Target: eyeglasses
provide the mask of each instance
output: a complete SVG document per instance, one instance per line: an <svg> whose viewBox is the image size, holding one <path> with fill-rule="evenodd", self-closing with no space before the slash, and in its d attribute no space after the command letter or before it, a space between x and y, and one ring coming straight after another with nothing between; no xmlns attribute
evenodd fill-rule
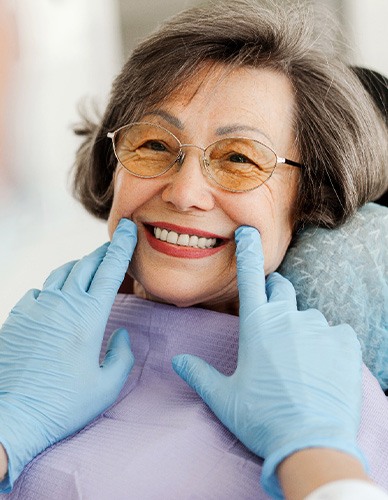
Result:
<svg viewBox="0 0 388 500"><path fill-rule="evenodd" d="M223 189L234 192L245 192L255 189L267 181L271 176L277 164L282 163L301 168L303 165L289 159L278 157L273 150L261 142L248 138L239 137L235 138L225 138L217 141L204 148L191 144L182 144L175 135L162 126L147 122L135 122L108 133L107 137L112 139L115 156L120 164L133 175L142 178L153 178L163 175L175 164L182 165L185 157L184 148L195 147L203 152L203 172Z"/></svg>

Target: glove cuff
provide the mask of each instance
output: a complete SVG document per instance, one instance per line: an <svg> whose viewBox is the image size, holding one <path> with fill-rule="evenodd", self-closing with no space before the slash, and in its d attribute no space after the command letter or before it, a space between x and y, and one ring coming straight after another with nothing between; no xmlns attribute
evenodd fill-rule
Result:
<svg viewBox="0 0 388 500"><path fill-rule="evenodd" d="M34 421L25 413L20 418L20 412L14 404L13 412L10 411L10 406L2 401L0 405L1 424L0 427L0 442L6 451L8 460L8 471L4 479L0 483L0 493L8 493L12 490L14 483L22 472L25 466L38 454L50 444L47 442Z"/></svg>
<svg viewBox="0 0 388 500"><path fill-rule="evenodd" d="M12 447L3 436L0 436L0 441L5 450L7 454L8 460L8 470L6 475L0 483L0 493L11 493L14 483L22 472L24 468L25 464L20 461L12 452Z"/></svg>
<svg viewBox="0 0 388 500"><path fill-rule="evenodd" d="M363 454L354 443L345 442L338 441L334 443L330 438L323 438L314 442L309 441L308 443L302 441L298 442L290 443L286 446L269 455L264 462L260 479L262 487L266 493L272 497L272 498L282 500L284 497L277 475L277 467L285 458L298 451L309 448L328 448L338 450L353 456L361 462L365 470L368 471L368 465L366 459Z"/></svg>

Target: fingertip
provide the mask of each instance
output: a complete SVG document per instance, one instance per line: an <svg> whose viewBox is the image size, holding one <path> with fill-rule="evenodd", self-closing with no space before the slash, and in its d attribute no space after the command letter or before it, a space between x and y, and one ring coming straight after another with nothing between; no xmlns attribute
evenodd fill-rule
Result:
<svg viewBox="0 0 388 500"><path fill-rule="evenodd" d="M185 354L181 354L179 355L175 355L172 359L172 366L175 372L180 376L182 376L182 374L185 370L187 365L187 355Z"/></svg>
<svg viewBox="0 0 388 500"><path fill-rule="evenodd" d="M118 342L123 342L123 343L128 345L129 349L131 346L129 334L126 328L122 327L119 327L114 333L114 334L116 337Z"/></svg>
<svg viewBox="0 0 388 500"><path fill-rule="evenodd" d="M257 238L257 234L260 240L260 235L259 231L255 228L250 226L247 226L243 225L238 227L235 231L235 237L236 243L240 243L243 240L249 238L247 239L252 239Z"/></svg>
<svg viewBox="0 0 388 500"><path fill-rule="evenodd" d="M273 272L267 277L266 284L266 291L269 302L282 301L287 302L289 306L296 310L297 307L296 292L294 287L292 283L286 278L277 272Z"/></svg>
<svg viewBox="0 0 388 500"><path fill-rule="evenodd" d="M46 290L50 288L57 289L61 289L66 281L66 280L74 267L77 264L78 260L74 260L65 264L51 272L44 282L42 289Z"/></svg>
<svg viewBox="0 0 388 500"><path fill-rule="evenodd" d="M252 227L246 226L241 226L236 231L236 248L237 270L237 278L240 300L240 314L243 310L249 311L266 302L267 298L265 292L265 281L264 258L260 235L258 230Z"/></svg>
<svg viewBox="0 0 388 500"><path fill-rule="evenodd" d="M19 303L22 301L30 301L34 302L39 296L41 292L41 290L36 288L31 288L33 289L28 290L20 300Z"/></svg>
<svg viewBox="0 0 388 500"><path fill-rule="evenodd" d="M235 230L236 252L237 257L243 253L246 255L250 255L256 259L259 255L263 260L263 252L261 238L259 231L255 228L248 226L241 226Z"/></svg>
<svg viewBox="0 0 388 500"><path fill-rule="evenodd" d="M13 307L10 312L8 317L14 314L18 314L21 310L28 314L29 306L34 306L36 301L38 300L41 292L41 290L33 288L27 291L19 300Z"/></svg>
<svg viewBox="0 0 388 500"><path fill-rule="evenodd" d="M121 364L125 372L129 374L129 372L133 366L135 359L131 349L130 337L128 331L124 328L119 328L112 334L108 342L107 351L105 358L104 365L106 367L113 363L118 363L118 360L121 360Z"/></svg>
<svg viewBox="0 0 388 500"><path fill-rule="evenodd" d="M116 228L115 233L129 233L134 236L138 235L137 234L137 227L135 223L131 220L126 218L122 218L119 222Z"/></svg>
<svg viewBox="0 0 388 500"><path fill-rule="evenodd" d="M128 362L130 365L130 369L134 365L135 359L134 355L131 348L131 344L130 337L128 331L124 328L120 328L117 335L120 335L121 339L122 345L125 346L128 357Z"/></svg>
<svg viewBox="0 0 388 500"><path fill-rule="evenodd" d="M128 331L123 327L121 327L114 331L114 332L109 340L108 345L108 349L113 344L128 346L126 347L131 348L130 337Z"/></svg>
<svg viewBox="0 0 388 500"><path fill-rule="evenodd" d="M110 251L114 248L120 248L124 249L124 255L129 251L131 257L137 242L137 226L131 220L127 219L121 219L113 235L112 240L110 246Z"/></svg>
<svg viewBox="0 0 388 500"><path fill-rule="evenodd" d="M172 357L172 365L175 372L189 385L194 389L197 390L197 384L202 360L196 356L188 354L180 354Z"/></svg>
<svg viewBox="0 0 388 500"><path fill-rule="evenodd" d="M271 273L267 276L267 282L266 280L267 286L270 286L279 283L288 283L292 286L291 282L286 278L276 271Z"/></svg>
<svg viewBox="0 0 388 500"><path fill-rule="evenodd" d="M30 293L31 298L36 299L38 298L41 292L41 290L36 288L34 288L29 290L29 295Z"/></svg>

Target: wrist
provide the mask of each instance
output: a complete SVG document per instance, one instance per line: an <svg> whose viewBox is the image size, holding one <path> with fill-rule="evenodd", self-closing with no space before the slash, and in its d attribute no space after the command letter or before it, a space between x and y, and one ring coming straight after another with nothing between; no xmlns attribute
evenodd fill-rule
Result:
<svg viewBox="0 0 388 500"><path fill-rule="evenodd" d="M335 449L323 448L309 448L298 451L287 457L281 462L276 471L281 487L286 498L292 500L297 500L302 499L318 488L328 483L348 479L352 479L365 481L369 480L362 463L356 457Z"/></svg>
<svg viewBox="0 0 388 500"><path fill-rule="evenodd" d="M261 483L263 488L269 495L282 497L283 493L278 476L279 467L285 460L290 458L295 455L305 457L304 453L311 452L315 450L321 453L323 449L333 453L338 453L339 455L352 458L361 468L364 474L367 466L364 456L358 448L355 441L346 439L344 440L325 437L310 439L299 439L286 444L266 457L263 465L261 477ZM318 464L306 464L307 465L314 466ZM297 455L299 452L304 455Z"/></svg>
<svg viewBox="0 0 388 500"><path fill-rule="evenodd" d="M0 481L1 483L4 479L7 473L8 469L8 457L6 452L4 448L0 442Z"/></svg>
<svg viewBox="0 0 388 500"><path fill-rule="evenodd" d="M4 475L0 488L0 493L9 493L12 489L14 483L21 473L26 465L48 445L45 443L44 436L38 425L38 421L30 415L19 406L17 401L12 401L13 405L8 401L1 400L0 403L0 413L2 420L0 431L0 438L1 446L4 450L1 471Z"/></svg>

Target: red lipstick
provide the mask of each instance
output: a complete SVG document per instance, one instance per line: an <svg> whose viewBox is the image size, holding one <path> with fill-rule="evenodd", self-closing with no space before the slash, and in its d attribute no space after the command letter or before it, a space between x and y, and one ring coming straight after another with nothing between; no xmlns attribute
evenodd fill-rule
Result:
<svg viewBox="0 0 388 500"><path fill-rule="evenodd" d="M146 229L145 233L148 242L153 249L164 254L174 257L189 259L195 259L209 257L221 251L227 241L226 239L215 234L197 229L180 226L173 224L161 222L160 221L145 225ZM174 244L166 241L162 241L154 236L153 229L154 226L181 234L187 234L191 236L196 236L206 238L217 238L217 246L210 248L199 248Z"/></svg>

